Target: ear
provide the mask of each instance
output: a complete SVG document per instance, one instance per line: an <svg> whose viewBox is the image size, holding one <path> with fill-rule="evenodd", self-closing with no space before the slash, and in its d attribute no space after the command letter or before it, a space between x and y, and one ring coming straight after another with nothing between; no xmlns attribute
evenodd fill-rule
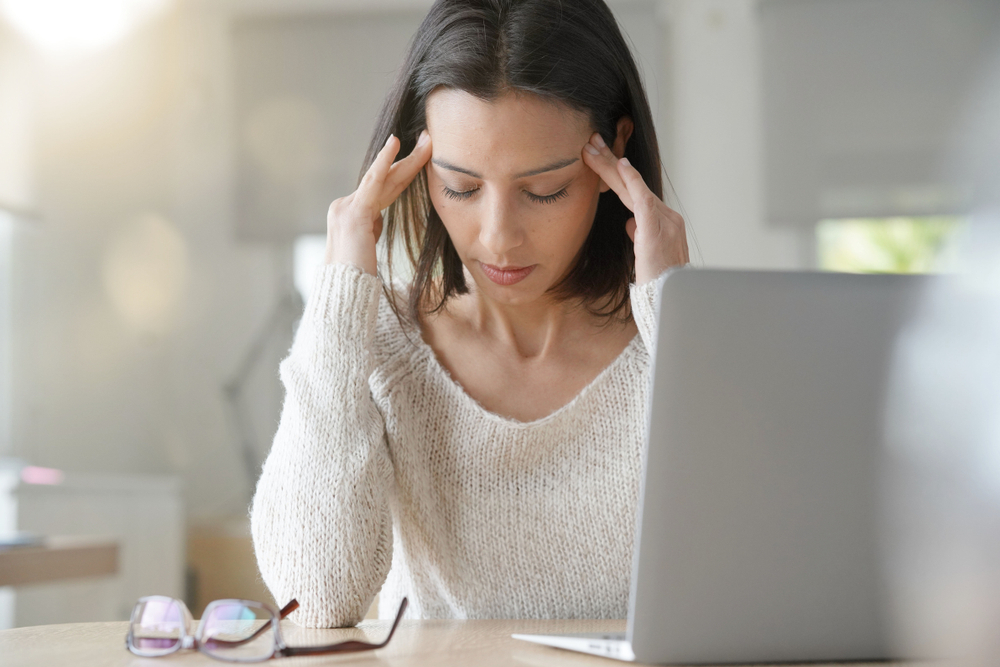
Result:
<svg viewBox="0 0 1000 667"><path fill-rule="evenodd" d="M611 150L619 160L624 156L625 147L633 132L634 126L632 119L628 116L624 116L617 122L617 135Z"/></svg>
<svg viewBox="0 0 1000 667"><path fill-rule="evenodd" d="M625 147L633 132L634 128L634 124L632 120L629 116L624 116L617 121L617 134L611 149L612 153L620 160L624 155ZM606 192L610 187L602 180L600 186L600 193Z"/></svg>

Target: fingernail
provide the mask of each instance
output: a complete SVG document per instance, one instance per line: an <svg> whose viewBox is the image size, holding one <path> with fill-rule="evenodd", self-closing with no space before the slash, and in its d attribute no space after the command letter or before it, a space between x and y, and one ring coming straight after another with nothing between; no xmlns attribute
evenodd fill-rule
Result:
<svg viewBox="0 0 1000 667"><path fill-rule="evenodd" d="M420 135L418 139L417 146L422 146L428 141L429 137L427 130L423 130Z"/></svg>
<svg viewBox="0 0 1000 667"><path fill-rule="evenodd" d="M606 144L602 137L599 133L595 133L594 142L597 146L601 148L605 148Z"/></svg>
<svg viewBox="0 0 1000 667"><path fill-rule="evenodd" d="M627 158L623 157L624 158L621 158L619 162L624 165L627 166L631 166L631 165Z"/></svg>
<svg viewBox="0 0 1000 667"><path fill-rule="evenodd" d="M387 146L390 142L395 134L391 133L390 134L385 143L384 146Z"/></svg>
<svg viewBox="0 0 1000 667"><path fill-rule="evenodd" d="M599 149L593 146L592 144L588 143L585 147L586 150L593 155L599 155L600 153Z"/></svg>

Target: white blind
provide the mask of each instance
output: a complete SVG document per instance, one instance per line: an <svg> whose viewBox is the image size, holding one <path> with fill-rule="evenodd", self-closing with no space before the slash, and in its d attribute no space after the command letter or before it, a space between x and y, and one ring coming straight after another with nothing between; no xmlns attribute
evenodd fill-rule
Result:
<svg viewBox="0 0 1000 667"><path fill-rule="evenodd" d="M946 169L956 129L997 32L1000 4L994 0L760 0L767 212L770 224L810 225L823 218L959 213L969 205L970 186Z"/></svg>

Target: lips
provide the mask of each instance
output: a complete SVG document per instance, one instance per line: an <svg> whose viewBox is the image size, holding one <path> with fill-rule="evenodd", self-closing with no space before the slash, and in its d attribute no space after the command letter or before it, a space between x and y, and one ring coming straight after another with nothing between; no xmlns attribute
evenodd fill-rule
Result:
<svg viewBox="0 0 1000 667"><path fill-rule="evenodd" d="M483 263L479 263L485 275L493 282L499 285L508 286L515 284L525 279L534 269L536 265L524 267L509 266L503 267L499 267Z"/></svg>

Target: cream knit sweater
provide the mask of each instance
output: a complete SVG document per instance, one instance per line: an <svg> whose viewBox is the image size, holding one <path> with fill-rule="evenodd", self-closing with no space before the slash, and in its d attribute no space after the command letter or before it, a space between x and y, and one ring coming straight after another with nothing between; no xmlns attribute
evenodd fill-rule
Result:
<svg viewBox="0 0 1000 667"><path fill-rule="evenodd" d="M412 324L401 324L385 302L378 279L353 267L336 264L321 267L289 354L279 367L286 393L280 423L251 505L251 527L260 573L279 605L295 597L301 606L291 619L310 627L348 626L359 622L381 588L379 617L392 617L403 595L409 598L408 618L625 618L627 611L642 446L644 439L658 281L631 288L631 305L640 335L570 403L542 419L524 424L486 411L450 378Z"/></svg>

